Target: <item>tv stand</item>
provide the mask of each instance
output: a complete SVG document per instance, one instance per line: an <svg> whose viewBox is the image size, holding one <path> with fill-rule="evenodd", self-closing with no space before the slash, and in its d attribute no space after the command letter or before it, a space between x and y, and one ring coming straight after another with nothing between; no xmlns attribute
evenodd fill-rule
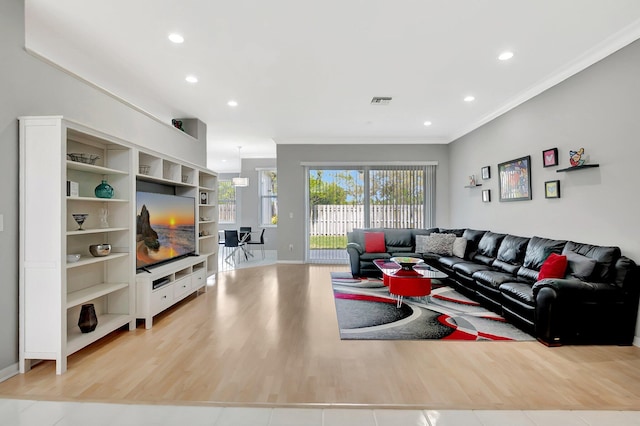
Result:
<svg viewBox="0 0 640 426"><path fill-rule="evenodd" d="M144 273L137 273L136 278L136 318L145 319L145 329L151 329L153 324L153 317L195 292L197 294L202 289L206 290L206 277L207 267L205 259L194 257L186 257L181 259L149 269Z"/></svg>

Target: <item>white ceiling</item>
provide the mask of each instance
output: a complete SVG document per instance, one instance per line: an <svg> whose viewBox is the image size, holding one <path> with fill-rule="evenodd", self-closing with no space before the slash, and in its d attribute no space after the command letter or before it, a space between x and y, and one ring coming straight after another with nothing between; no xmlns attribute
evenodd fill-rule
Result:
<svg viewBox="0 0 640 426"><path fill-rule="evenodd" d="M62 67L115 94L167 123L174 117L197 117L208 125L208 167L221 172L239 170L238 145L243 158L273 158L279 143L448 143L640 37L640 1L636 0L173 0L112 0L99 2L83 0L26 0L27 47ZM388 106L369 105L373 96L394 97ZM168 41L167 35L178 31L186 40L179 46ZM514 58L504 63L496 58L504 50L514 51ZM187 74L197 75L199 82L193 85L184 81ZM477 98L472 104L462 101L469 93ZM233 109L226 104L231 98L240 104Z"/></svg>

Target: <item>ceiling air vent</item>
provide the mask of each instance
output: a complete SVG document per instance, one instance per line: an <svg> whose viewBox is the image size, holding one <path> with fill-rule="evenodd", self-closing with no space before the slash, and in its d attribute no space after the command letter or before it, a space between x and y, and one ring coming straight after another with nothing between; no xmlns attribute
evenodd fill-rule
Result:
<svg viewBox="0 0 640 426"><path fill-rule="evenodd" d="M392 99L391 97L373 97L371 101L371 104L374 105L388 105Z"/></svg>

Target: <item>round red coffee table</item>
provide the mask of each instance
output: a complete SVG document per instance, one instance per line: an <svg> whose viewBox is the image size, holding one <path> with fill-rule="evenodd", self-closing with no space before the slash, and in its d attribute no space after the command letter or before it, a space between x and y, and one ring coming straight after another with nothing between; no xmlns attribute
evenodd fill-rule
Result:
<svg viewBox="0 0 640 426"><path fill-rule="evenodd" d="M380 259L374 260L374 264L383 272L383 283L389 287L389 293L395 297L397 301L397 308L401 306L404 297L415 297L430 296L432 287L431 284L431 278L442 279L447 278L446 274L427 265L424 265L421 259L415 259L414 261L400 262L406 258L399 259L394 257L395 261Z"/></svg>

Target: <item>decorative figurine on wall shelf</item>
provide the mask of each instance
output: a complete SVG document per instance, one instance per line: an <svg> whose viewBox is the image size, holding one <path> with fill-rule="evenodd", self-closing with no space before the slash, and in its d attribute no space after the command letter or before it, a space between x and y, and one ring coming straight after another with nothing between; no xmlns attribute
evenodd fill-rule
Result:
<svg viewBox="0 0 640 426"><path fill-rule="evenodd" d="M475 175L470 175L469 178L469 186L476 186L476 180Z"/></svg>
<svg viewBox="0 0 640 426"><path fill-rule="evenodd" d="M572 167L576 167L584 165L585 161L582 157L584 153L584 148L581 148L577 151L570 150L570 164Z"/></svg>
<svg viewBox="0 0 640 426"><path fill-rule="evenodd" d="M172 119L171 121L173 126L178 129L182 131L185 131L183 127L183 123L182 120Z"/></svg>

